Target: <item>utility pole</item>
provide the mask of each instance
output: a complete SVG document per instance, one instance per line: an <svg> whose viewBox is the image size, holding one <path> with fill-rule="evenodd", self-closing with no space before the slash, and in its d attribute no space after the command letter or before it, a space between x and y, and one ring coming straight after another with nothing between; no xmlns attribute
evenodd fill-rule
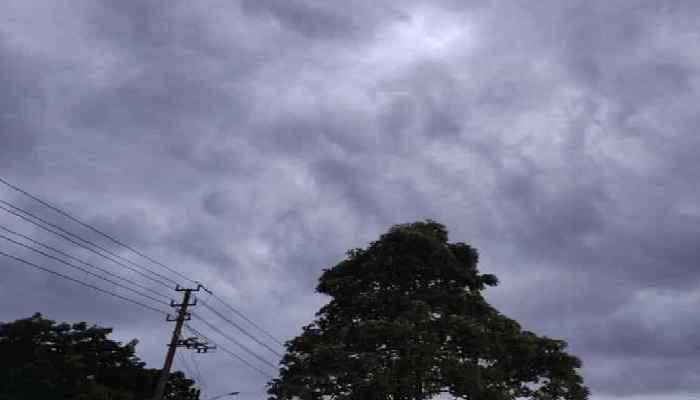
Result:
<svg viewBox="0 0 700 400"><path fill-rule="evenodd" d="M182 328L185 322L191 319L191 315L188 311L188 307L196 305L196 299L191 303L192 292L196 292L204 287L200 284L195 288L182 288L178 285L175 290L179 292L183 292L183 299L181 304L176 304L172 300L170 306L177 309L177 316L172 320L169 314L166 319L169 322L176 322L175 326L169 346L164 365L159 377L152 400L162 400L167 382L173 362L177 347L195 348L199 352L205 352L210 347L205 344L197 343L195 338L181 339Z"/></svg>

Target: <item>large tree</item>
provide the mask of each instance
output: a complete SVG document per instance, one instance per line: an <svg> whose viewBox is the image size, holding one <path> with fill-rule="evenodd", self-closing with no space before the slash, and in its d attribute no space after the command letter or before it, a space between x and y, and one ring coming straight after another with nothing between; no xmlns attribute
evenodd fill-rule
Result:
<svg viewBox="0 0 700 400"><path fill-rule="evenodd" d="M0 400L56 399L87 400L141 400L151 398L159 370L145 368L145 364L135 356L136 339L125 344L109 339L112 329L89 325L84 322L72 324L55 322L36 314L32 317L7 323L0 323ZM199 393L191 386L195 383L179 371L170 376L165 398L169 400L196 400Z"/></svg>
<svg viewBox="0 0 700 400"><path fill-rule="evenodd" d="M542 337L525 330L515 321L503 315L485 301L481 291L497 284L496 276L478 273L478 255L476 249L464 243L450 243L444 225L431 221L395 226L367 248L350 250L347 258L322 274L316 291L331 297L330 302L320 309L314 322L303 328L303 333L287 343L287 352L282 361L279 378L271 381L268 392L272 399L336 399L389 400L428 399L442 392L468 400L547 399L583 400L589 396L577 371L581 366L579 359L566 353L564 341Z"/></svg>

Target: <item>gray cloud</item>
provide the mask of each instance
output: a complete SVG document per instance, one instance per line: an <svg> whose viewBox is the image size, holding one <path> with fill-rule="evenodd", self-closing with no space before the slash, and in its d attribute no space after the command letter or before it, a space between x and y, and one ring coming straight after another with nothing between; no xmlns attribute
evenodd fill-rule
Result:
<svg viewBox="0 0 700 400"><path fill-rule="evenodd" d="M252 15L267 15L274 18L291 30L312 38L327 38L355 36L363 33L364 26L358 24L359 21L353 21L352 15L344 16L336 12L329 7L304 1L281 2L269 1L249 1L243 0L242 5L243 10Z"/></svg>
<svg viewBox="0 0 700 400"><path fill-rule="evenodd" d="M21 160L30 157L35 143L35 131L38 127L37 120L42 115L43 104L38 83L32 80L32 76L37 70L28 58L14 52L7 44L4 36L0 34L0 52L6 55L0 61L0 91L3 95L0 99L0 141L3 145L1 150L0 167L9 167L12 162Z"/></svg>
<svg viewBox="0 0 700 400"><path fill-rule="evenodd" d="M488 294L495 305L534 331L565 339L585 363L585 375L597 400L655 395L671 399L698 393L695 318L700 219L697 151L698 58L694 49L699 36L696 2L540 2L524 5L505 2L454 2L319 3L296 1L188 2L76 2L73 7L47 7L28 1L8 1L0 7L0 84L0 170L4 177L48 198L129 243L206 282L274 332L286 337L298 333L324 299L310 293L321 270L337 262L347 249L365 245L392 224L431 217L448 224L453 239L475 243L483 257L482 270L498 273L503 285ZM0 319L20 318L40 309L53 318L92 321L115 326L117 335L144 337L143 356L152 365L162 362L162 343L170 327L125 305L4 263L0 297L5 303ZM265 380L220 355L199 361L209 376L208 394L238 388L261 392ZM2 215L0 221L58 245L56 240ZM31 206L5 189L0 197Z"/></svg>

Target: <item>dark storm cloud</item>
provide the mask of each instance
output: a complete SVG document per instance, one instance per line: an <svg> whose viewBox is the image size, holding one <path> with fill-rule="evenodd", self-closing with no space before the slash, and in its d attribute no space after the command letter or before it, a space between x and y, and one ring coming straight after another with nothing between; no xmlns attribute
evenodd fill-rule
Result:
<svg viewBox="0 0 700 400"><path fill-rule="evenodd" d="M612 373L615 379L591 373L591 385L602 392L636 395L669 392L672 387L695 387L677 375L678 370L665 368L650 361L642 366L624 368L622 360L644 357L661 360L673 360L689 356L689 344L697 341L692 336L674 334L693 330L688 319L675 319L663 326L644 326L641 321L629 320L614 314L621 309L626 313L644 312L645 306L624 308L641 288L673 287L676 297L698 286L697 247L693 243L700 232L700 221L696 212L682 211L698 199L696 190L687 183L699 166L687 156L688 148L696 148L693 131L697 128L696 118L677 98L697 98L697 90L691 83L697 65L676 54L656 53L641 59L632 55L647 52L648 40L655 35L648 31L669 23L662 14L635 8L635 19L612 7L582 6L582 18L572 18L575 31L558 38L568 44L570 52L562 60L579 82L600 97L598 103L611 102L622 112L596 122L593 114L575 125L569 134L581 138L576 146L560 148L567 163L552 165L533 160L538 166L512 180L506 173L501 180L507 215L512 217L509 239L521 249L517 252L536 264L553 264L557 269L570 268L578 274L563 282L564 288L542 295L542 287L561 286L563 277L555 274L552 282L542 279L529 295L540 298L515 314L530 309L531 322L547 316L557 320L535 323L544 327L560 325L559 330L571 332L570 342L585 355L598 354L630 372L628 378L643 385L623 385L622 374ZM628 145L617 148L620 163L597 157L593 142L597 124L613 140L629 140ZM651 151L649 159L639 163L633 150L639 145ZM692 305L676 305L654 312L672 316ZM632 120L651 117L647 126ZM589 371L598 368L598 363L588 362ZM566 329L567 321L579 321ZM673 168L680 158L682 168ZM648 381L640 376L653 376ZM662 129L654 129L658 121ZM679 64L669 65L669 59Z"/></svg>
<svg viewBox="0 0 700 400"><path fill-rule="evenodd" d="M322 187L331 189L334 185L337 192L339 192L339 197L352 204L355 209L372 214L383 214L381 209L379 209L379 196L373 194L373 182L369 179L371 171L365 169L346 162L345 163L330 159L319 160L314 167L316 174L317 180Z"/></svg>
<svg viewBox="0 0 700 400"><path fill-rule="evenodd" d="M38 68L34 66L29 58L12 50L8 45L6 38L0 33L0 94L0 144L0 167L6 167L31 155L35 141L35 131L38 127L37 118L41 117L44 106L39 83L31 78L36 73Z"/></svg>
<svg viewBox="0 0 700 400"><path fill-rule="evenodd" d="M358 24L359 21L353 21L352 15L340 14L332 7L324 6L318 3L303 1L278 2L274 1L254 1L242 0L242 9L254 15L266 14L280 21L283 25L296 32L313 38L344 37L353 36L363 33L364 26Z"/></svg>
<svg viewBox="0 0 700 400"><path fill-rule="evenodd" d="M176 156L191 159L193 150L190 144L207 129L236 129L231 121L241 120L246 110L245 93L227 89L238 84L259 63L257 55L236 44L224 43L209 39L206 23L181 7L158 1L142 3L106 1L91 6L87 21L90 36L120 57L120 75L114 83L98 88L93 88L74 105L73 112L74 123L79 127L94 129L114 135L134 134L141 135L154 135L164 138L163 144ZM224 161L225 156L206 164L211 168L220 168L231 161Z"/></svg>
<svg viewBox="0 0 700 400"><path fill-rule="evenodd" d="M459 2L387 1L379 5L369 2L254 1L197 3L100 1L75 3L74 9L44 7L26 0L3 3L8 20L0 29L0 167L3 176L47 197L116 236L208 283L275 333L295 335L324 300L310 294L321 269L335 264L347 249L366 245L392 224L431 217L447 224L453 239L475 243L482 255L482 271L497 273L503 283L488 296L505 313L521 320L526 328L570 341L572 351L583 359L594 399L657 394L672 398L681 392L698 393L696 320L700 223L698 105L698 5L694 2ZM2 281L3 319L21 318L40 308L51 317L111 323L127 334L146 338L142 351L149 363L160 363L164 325L108 299L15 267L7 269ZM264 382L222 359L201 363L213 379L211 394ZM41 211L5 190L1 197ZM0 223L23 227L4 214ZM233 369L241 379L233 383L227 373ZM122 255L118 246L100 241Z"/></svg>
<svg viewBox="0 0 700 400"><path fill-rule="evenodd" d="M657 395L661 398L688 398L700 388L700 383L694 370L695 359L687 358L674 358L670 359L660 358L641 359L637 358L627 358L636 364L635 369L625 368L625 363L610 363L604 370L604 375L600 378L602 386L606 388L607 394L613 398L632 398L638 396L642 393L647 396ZM666 373L662 371L674 371L675 373Z"/></svg>

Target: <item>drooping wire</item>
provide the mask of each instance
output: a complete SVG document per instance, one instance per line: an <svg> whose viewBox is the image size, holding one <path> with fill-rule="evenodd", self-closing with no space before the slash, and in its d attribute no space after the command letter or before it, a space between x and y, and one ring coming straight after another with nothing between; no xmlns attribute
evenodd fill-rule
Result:
<svg viewBox="0 0 700 400"><path fill-rule="evenodd" d="M200 304L205 306L209 304L208 303L213 294L213 292L205 287L202 287L202 288L207 294L206 298L201 297L197 294L195 294L195 299L197 300L201 300Z"/></svg>
<svg viewBox="0 0 700 400"><path fill-rule="evenodd" d="M62 209L17 186L12 184L0 176L0 183L19 193L23 194L31 199L78 224L106 238L116 244L186 280L198 284L200 283L192 279L141 252L114 237L100 230L92 225L81 220ZM4 204L8 205L12 208L32 217L64 233L81 241L89 244L103 251L151 273L174 284L179 283L150 269L114 253L65 230L58 226L42 219L5 201L0 200ZM269 332L258 325L249 318L219 297L215 295L214 296L220 303L243 319L276 343L283 347L283 342ZM88 247L44 226L42 226L24 216L0 206L4 210L13 214L43 229L60 236L69 241L129 269L126 265L108 257ZM159 281L161 285L171 288L169 284ZM155 278L145 275L153 280Z"/></svg>
<svg viewBox="0 0 700 400"><path fill-rule="evenodd" d="M147 267L136 263L101 246L93 242L83 238L69 231L38 216L11 203L4 200L0 200L0 203L12 208L12 209L53 228L84 243L86 243L114 257L116 257L122 260L147 271L154 275L166 280L174 284L178 284L178 282L166 276L152 270Z"/></svg>
<svg viewBox="0 0 700 400"><path fill-rule="evenodd" d="M194 335L206 342L212 342L210 338L202 333L202 332L196 329L187 323L184 324L185 329Z"/></svg>
<svg viewBox="0 0 700 400"><path fill-rule="evenodd" d="M230 350L225 347L218 345L217 345L219 349L220 349L226 353L230 356L235 358L239 360L242 360L239 356ZM256 371L260 373L266 377L270 379L274 379L274 378L271 374L264 372L261 370L255 367L253 367Z"/></svg>
<svg viewBox="0 0 700 400"><path fill-rule="evenodd" d="M48 258L85 273L124 289L158 303L168 306L169 304L150 295L141 292L129 286L127 286L116 281L93 272L85 268L76 265L38 249L15 240L0 233L0 239L5 240Z"/></svg>
<svg viewBox="0 0 700 400"><path fill-rule="evenodd" d="M207 387L204 376L201 372L197 359L195 356L195 353L190 353L190 360L192 361L192 365L194 365L194 370L195 370L199 385L202 390L206 392Z"/></svg>
<svg viewBox="0 0 700 400"><path fill-rule="evenodd" d="M187 281L194 283L198 283L197 282L177 271L139 251L108 234L96 228L92 225L82 221L69 213L49 203L21 188L10 183L0 176L0 183L22 194L47 207L63 216L84 227L106 238L116 244L153 263L162 267L172 273Z"/></svg>
<svg viewBox="0 0 700 400"><path fill-rule="evenodd" d="M228 318L224 315L209 305L203 302L202 306L207 309L214 314L234 327L246 336L258 344L277 356L281 358L284 356L281 353L275 350L254 336L245 329L235 322Z"/></svg>
<svg viewBox="0 0 700 400"><path fill-rule="evenodd" d="M233 358L240 362L264 376L270 379L274 379L272 375L262 370L237 354L216 342L212 340L188 324L185 324L185 328L193 334L205 340L209 343L214 344L219 349L223 351Z"/></svg>
<svg viewBox="0 0 700 400"><path fill-rule="evenodd" d="M167 283L162 280L156 278L104 254L84 244L73 239L69 236L65 235L58 231L43 225L40 223L33 220L26 216L0 205L0 209L13 215L45 231L60 237L67 241L106 259L114 263L130 270L140 275L167 288L172 289L172 285Z"/></svg>
<svg viewBox="0 0 700 400"><path fill-rule="evenodd" d="M264 364L274 369L278 368L274 364L250 349L238 340L225 332L210 322L204 319L197 314L192 313L192 318L196 319L204 324L214 331L218 333L225 338L236 345L243 350Z"/></svg>
<svg viewBox="0 0 700 400"><path fill-rule="evenodd" d="M185 371L187 375L187 377L191 379L196 383L198 383L198 378L190 367L185 358L181 353L176 353L176 357L178 358L179 363Z"/></svg>
<svg viewBox="0 0 700 400"><path fill-rule="evenodd" d="M117 274L71 255L58 249L35 240L28 236L15 231L4 226L0 225L0 229L13 235L19 237L45 249L50 250L67 258L87 266L98 270L106 274L122 280L141 289L166 299L170 298L146 286L142 285L135 281Z"/></svg>
<svg viewBox="0 0 700 400"><path fill-rule="evenodd" d="M284 345L281 340L277 338L272 334L263 328L259 326L249 318L240 311L234 307L227 303L225 301L215 294L211 297L213 297L228 309L250 324L276 343L281 346L285 346Z"/></svg>
<svg viewBox="0 0 700 400"><path fill-rule="evenodd" d="M73 282L100 292L137 305L163 315L168 315L167 312L139 301L91 284L72 277L39 265L16 256L0 251L0 255L12 259L25 265L59 277Z"/></svg>

